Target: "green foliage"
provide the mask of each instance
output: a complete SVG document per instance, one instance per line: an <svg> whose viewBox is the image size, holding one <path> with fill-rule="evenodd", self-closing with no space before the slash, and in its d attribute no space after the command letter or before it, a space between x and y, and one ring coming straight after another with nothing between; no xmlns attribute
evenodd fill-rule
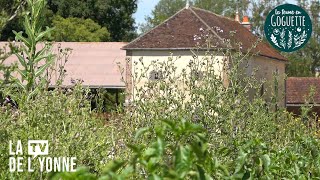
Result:
<svg viewBox="0 0 320 180"><path fill-rule="evenodd" d="M294 52L289 54L286 56L290 61L290 65L287 66L286 71L287 72L289 77L291 76L296 77L308 77L313 76L311 66L312 62L311 59L305 56L303 56L303 54L302 50L297 51L299 52ZM307 45L308 47L308 44Z"/></svg>
<svg viewBox="0 0 320 180"><path fill-rule="evenodd" d="M17 0L4 0L0 1L0 16L1 14L0 23L0 33L6 25L16 17L21 15L22 10L25 4L25 1Z"/></svg>
<svg viewBox="0 0 320 180"><path fill-rule="evenodd" d="M41 50L37 50L37 44L41 42L53 29L47 27L43 32L41 19L44 7L45 7L45 0L41 0L35 1L28 0L28 6L30 10L25 17L24 26L24 32L19 32L14 31L17 41L22 43L20 48L22 49L22 54L17 50L13 51L19 61L19 65L17 71L22 79L16 78L16 85L24 90L28 92L32 91L41 84L45 83L45 79L43 76L43 74L49 67L54 61L54 56L51 52L52 45L46 42Z"/></svg>
<svg viewBox="0 0 320 180"><path fill-rule="evenodd" d="M49 8L54 12L54 14L62 16L63 18L67 18L74 17L86 19L91 19L97 23L101 26L107 28L110 34L111 41L130 41L134 37L133 33L135 29L134 24L134 20L132 16L136 11L137 7L137 0L118 0L114 1L104 0L91 0L87 1L81 0L50 0L48 3Z"/></svg>
<svg viewBox="0 0 320 180"><path fill-rule="evenodd" d="M72 42L98 42L107 41L110 39L110 35L108 31L105 27L101 27L101 26L90 19L72 18L64 18L60 16L56 16L53 20L52 24L55 28L52 34L52 40L59 41L59 42L63 41Z"/></svg>
<svg viewBox="0 0 320 180"><path fill-rule="evenodd" d="M0 179L38 179L41 177L54 176L50 173L41 173L37 170L33 173L24 172L20 173L9 173L8 168L9 151L8 146L9 140L16 141L21 140L23 144L27 144L27 141L31 139L45 139L49 140L49 157L76 157L77 167L86 166L90 173L101 173L102 169L108 161L112 159L114 139L109 138L113 136L113 130L121 128L115 128L111 123L106 127L103 120L96 118L96 115L91 111L90 100L88 97L89 90L83 89L79 85L66 91L59 89L51 91L44 91L35 95L33 99L27 99L28 94L21 92L17 92L12 88L1 89L4 95L10 94L13 99L19 104L19 110L11 110L10 107L6 108L1 108L0 123L1 121L0 134L1 145L0 154ZM24 152L23 157L27 160L27 149L24 145ZM39 169L39 164L35 163L33 165L35 169ZM81 173L82 177L87 173Z"/></svg>
<svg viewBox="0 0 320 180"><path fill-rule="evenodd" d="M284 2L284 0L250 0L250 4L252 7L252 17L250 20L252 24L253 32L258 35L260 36L264 36L264 24L267 16L272 9L279 5L283 4Z"/></svg>
<svg viewBox="0 0 320 180"><path fill-rule="evenodd" d="M106 90L104 89L92 89L91 92L91 97L92 101L91 105L93 109L94 109L99 113L110 113L120 111L124 110L123 109L123 104L125 101L125 93L120 90L116 89L115 90L111 89Z"/></svg>
<svg viewBox="0 0 320 180"><path fill-rule="evenodd" d="M315 69L320 66L320 39L319 41L320 33L320 3L317 1L311 1L309 5L308 5L306 1L297 1L299 6L300 5L305 9L310 10L306 12L308 12L312 20L313 26L313 33L309 41L306 45L305 47L298 51L287 55L288 59L292 62L288 65L288 71L289 76L297 76L301 77L310 76L314 76L315 74Z"/></svg>
<svg viewBox="0 0 320 180"><path fill-rule="evenodd" d="M242 15L248 15L247 9L251 1L249 0L241 0L243 1L233 0L228 1L220 0L215 1L205 0L195 0L194 3L195 6L200 8L208 10L217 14L220 14L229 17L233 18L235 17L235 13L238 7L239 13L239 14L242 18Z"/></svg>
<svg viewBox="0 0 320 180"><path fill-rule="evenodd" d="M175 1L169 0L160 0L158 4L157 4L152 12L151 16L147 17L146 16L147 24L143 25L142 29L144 33L145 32L151 28L156 26L157 25L158 25L176 13L184 7L185 7L186 3L186 1L184 0L173 0Z"/></svg>
<svg viewBox="0 0 320 180"><path fill-rule="evenodd" d="M110 34L110 38L107 40L114 41L130 41L136 37L135 30L133 15L136 11L137 7L137 0L118 0L114 1L104 0L48 0L48 4L44 10L45 12L43 18L47 26L53 26L53 17L60 16L65 19L72 18L86 19L90 19L101 26L101 28L106 28ZM19 14L13 17L7 25L4 30L1 34L1 40L5 41L14 37L12 33L12 29L18 30L22 30L23 19L21 15L20 15L23 8L19 8ZM0 6L3 10L3 15L12 13L18 5L25 1L17 0L14 1L10 0L0 1L5 6ZM77 34L81 36L73 39L84 39L84 37L79 34ZM68 41L66 38L59 41ZM54 41L58 41L57 39L53 39ZM8 16L2 16L4 18ZM102 41L106 41L103 38Z"/></svg>

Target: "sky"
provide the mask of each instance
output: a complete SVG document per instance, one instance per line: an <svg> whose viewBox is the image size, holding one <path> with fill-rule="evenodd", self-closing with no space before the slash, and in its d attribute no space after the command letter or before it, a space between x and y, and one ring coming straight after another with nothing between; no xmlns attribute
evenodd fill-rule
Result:
<svg viewBox="0 0 320 180"><path fill-rule="evenodd" d="M134 17L136 20L136 25L138 25L145 22L145 17L151 14L152 11L155 6L159 1L160 0L138 0L138 8L136 14L135 12ZM294 4L295 0L285 0L289 3L290 3Z"/></svg>
<svg viewBox="0 0 320 180"><path fill-rule="evenodd" d="M137 11L134 15L135 19L136 19L136 23L137 25L141 23L144 23L145 21L145 16L146 16L150 15L152 11L155 6L159 1L160 0L138 0L138 7Z"/></svg>

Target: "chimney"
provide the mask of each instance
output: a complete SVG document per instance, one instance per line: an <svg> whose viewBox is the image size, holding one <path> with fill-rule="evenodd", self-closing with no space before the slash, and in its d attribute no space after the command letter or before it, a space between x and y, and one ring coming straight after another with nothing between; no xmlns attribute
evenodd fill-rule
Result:
<svg viewBox="0 0 320 180"><path fill-rule="evenodd" d="M245 27L250 31L251 31L251 24L249 20L249 17L248 16L244 16L243 19L242 23L241 24Z"/></svg>
<svg viewBox="0 0 320 180"><path fill-rule="evenodd" d="M315 77L320 77L320 67L316 67L315 70Z"/></svg>
<svg viewBox="0 0 320 180"><path fill-rule="evenodd" d="M186 9L189 9L190 5L189 0L187 0L186 3Z"/></svg>
<svg viewBox="0 0 320 180"><path fill-rule="evenodd" d="M238 10L236 12L235 21L239 22L240 24L240 18Z"/></svg>

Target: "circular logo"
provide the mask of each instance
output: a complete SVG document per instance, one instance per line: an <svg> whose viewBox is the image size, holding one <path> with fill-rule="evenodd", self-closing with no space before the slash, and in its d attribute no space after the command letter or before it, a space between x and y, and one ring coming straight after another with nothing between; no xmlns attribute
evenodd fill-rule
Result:
<svg viewBox="0 0 320 180"><path fill-rule="evenodd" d="M310 17L306 11L300 7L292 4L285 4L277 7L272 10L268 15L266 19L264 27L265 35L270 44L275 48L281 51L288 52L292 52L297 50L303 47L307 43L311 36L312 32L312 23Z"/></svg>

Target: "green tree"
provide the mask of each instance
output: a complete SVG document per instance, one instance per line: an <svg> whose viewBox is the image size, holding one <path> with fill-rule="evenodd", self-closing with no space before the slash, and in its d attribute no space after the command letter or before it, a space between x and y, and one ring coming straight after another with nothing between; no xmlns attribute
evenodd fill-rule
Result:
<svg viewBox="0 0 320 180"><path fill-rule="evenodd" d="M311 66L312 62L310 58L306 57L303 56L304 52L300 50L299 51L291 53L286 56L290 61L290 64L287 66L286 71L289 77L305 77L312 76Z"/></svg>
<svg viewBox="0 0 320 180"><path fill-rule="evenodd" d="M287 71L289 76L314 76L315 71L315 67L316 68L320 66L320 21L320 2L318 1L313 1L309 2L300 0L297 0L297 4L307 10L309 14L311 17L313 25L313 33L309 41L306 45L305 47L294 53L287 55L288 59L292 62L288 65Z"/></svg>
<svg viewBox="0 0 320 180"><path fill-rule="evenodd" d="M1 0L0 3L0 16L1 14L0 21L0 25L1 29L10 21L12 20L17 16L21 14L22 10L24 7L26 3L24 0Z"/></svg>
<svg viewBox="0 0 320 180"><path fill-rule="evenodd" d="M54 13L63 17L63 18L74 17L87 19L89 18L93 20L102 26L107 28L110 33L111 41L126 41L130 40L135 37L133 32L135 31L134 20L132 16L136 11L137 7L137 0L81 0L48 0L49 9Z"/></svg>
<svg viewBox="0 0 320 180"><path fill-rule="evenodd" d="M248 9L249 2L250 4L249 0L240 0L242 1L236 0L231 0L227 1L223 0L218 0L214 1L208 0L194 0L194 2L195 6L200 8L208 10L214 12L214 13L234 18L237 8L239 11L240 16L242 16L244 14L248 15L249 14L245 11Z"/></svg>
<svg viewBox="0 0 320 180"><path fill-rule="evenodd" d="M110 35L106 27L101 27L101 26L90 19L72 18L64 18L60 16L56 16L53 20L52 24L55 28L52 35L52 39L56 41L78 42L95 42L108 41L110 37Z"/></svg>
<svg viewBox="0 0 320 180"><path fill-rule="evenodd" d="M173 15L179 11L181 9L186 6L186 0L160 0L158 4L157 4L152 12L152 17L147 17L147 21L154 26L155 26L161 23L169 17Z"/></svg>
<svg viewBox="0 0 320 180"><path fill-rule="evenodd" d="M282 4L285 2L282 0L250 0L250 5L252 9L252 16L251 20L253 31L256 34L260 36L264 36L264 23L267 16L272 9L278 5Z"/></svg>
<svg viewBox="0 0 320 180"><path fill-rule="evenodd" d="M7 9L6 11L2 10L1 11L8 14L11 14L10 17L7 15L1 15L1 17L6 17L7 19L6 23L5 24L2 28L2 32L0 29L0 40L3 41L11 41L15 39L15 35L12 31L13 29L17 31L23 31L24 27L23 26L24 20L24 16L26 11L27 1L25 0L14 0L16 1L8 0L0 0L0 8ZM43 25L46 26L51 26L52 19L54 16L53 12L49 9L45 7L43 10L43 13L41 19ZM15 12L11 9L16 8ZM14 4L13 2L18 2ZM1 20L0 23L1 25Z"/></svg>

